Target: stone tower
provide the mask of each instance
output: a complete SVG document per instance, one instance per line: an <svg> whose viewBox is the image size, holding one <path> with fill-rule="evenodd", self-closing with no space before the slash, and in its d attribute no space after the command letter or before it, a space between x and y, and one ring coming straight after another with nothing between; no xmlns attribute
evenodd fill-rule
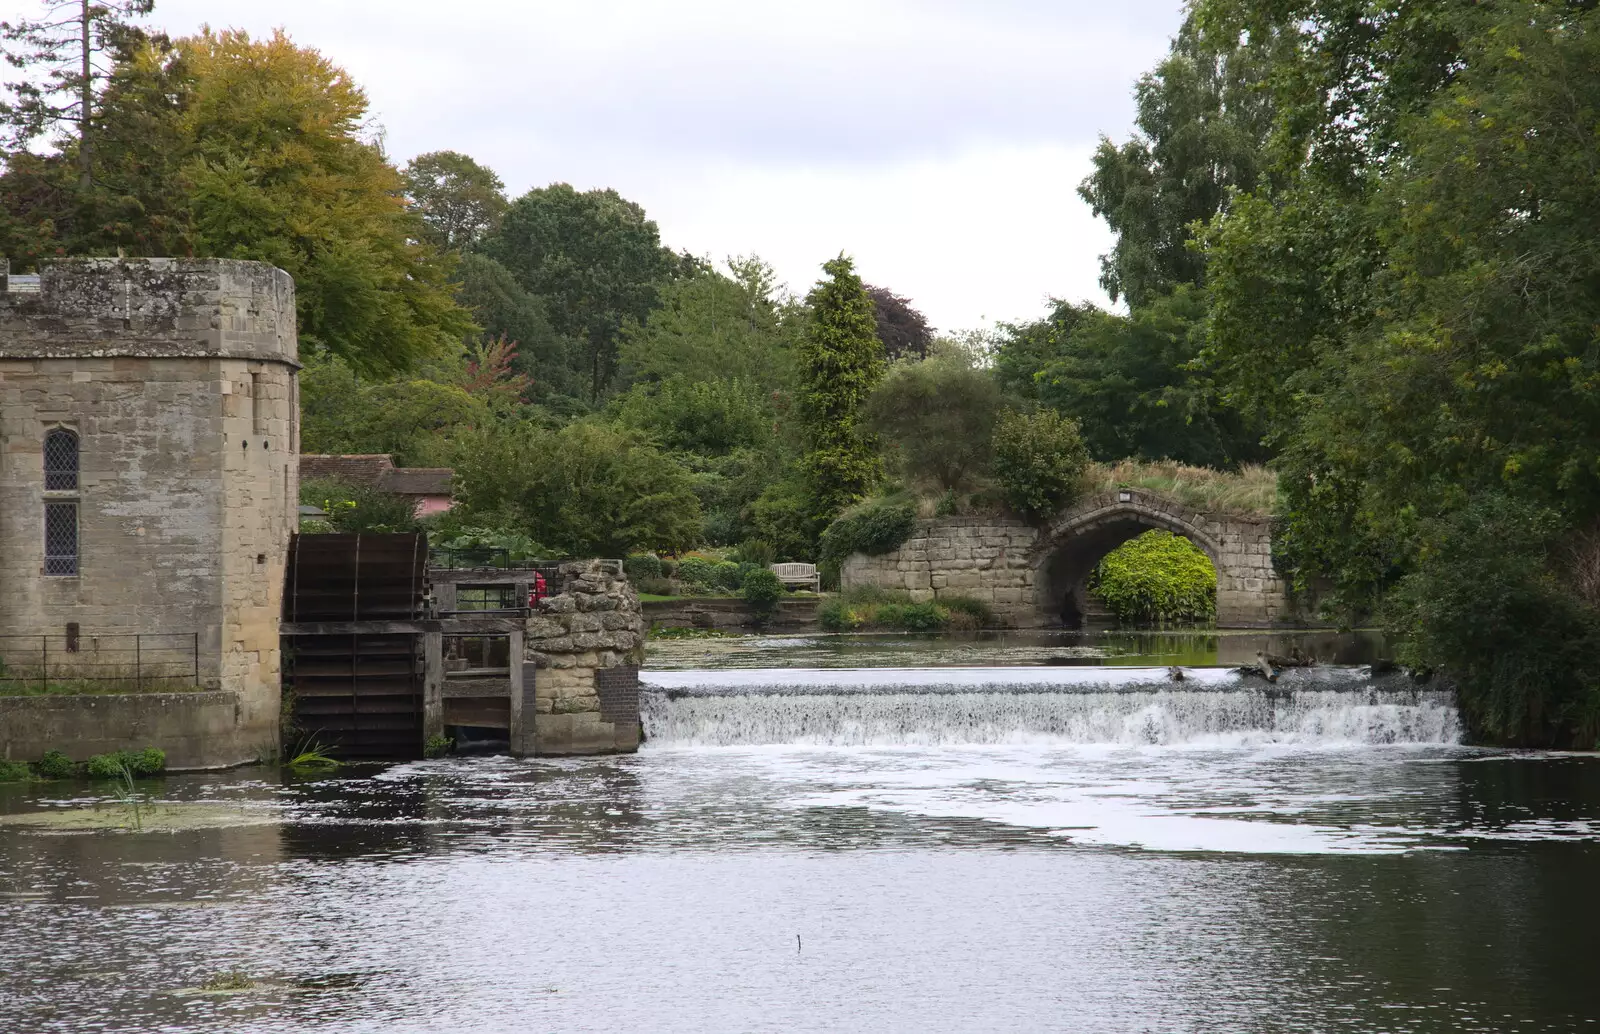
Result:
<svg viewBox="0 0 1600 1034"><path fill-rule="evenodd" d="M234 729L208 733L219 741L204 753L213 764L239 761L276 742L280 696L279 624L287 542L296 524L298 488L297 350L294 285L290 275L265 264L233 260L87 259L52 262L35 278L9 277L0 262L0 636L45 636L55 664L117 647L124 662L130 632L169 638L144 641L163 645L190 637L200 686L236 694ZM29 649L25 640L2 639L19 657Z"/></svg>

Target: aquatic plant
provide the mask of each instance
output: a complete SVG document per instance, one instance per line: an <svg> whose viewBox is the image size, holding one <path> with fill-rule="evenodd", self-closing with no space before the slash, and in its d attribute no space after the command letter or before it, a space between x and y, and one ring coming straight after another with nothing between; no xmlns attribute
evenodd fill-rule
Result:
<svg viewBox="0 0 1600 1034"><path fill-rule="evenodd" d="M45 752L36 766L39 776L46 779L59 779L68 778L75 774L77 766L66 754L61 751L52 749Z"/></svg>
<svg viewBox="0 0 1600 1034"><path fill-rule="evenodd" d="M454 741L447 736L436 734L427 739L424 745L424 756L431 759L441 757L450 753L454 747Z"/></svg>
<svg viewBox="0 0 1600 1034"><path fill-rule="evenodd" d="M201 990L209 992L221 992L249 990L256 986L256 981L240 969L235 968L209 977L198 986Z"/></svg>
<svg viewBox="0 0 1600 1034"><path fill-rule="evenodd" d="M129 807L132 815L132 827L137 830L142 830L142 820L140 808L140 797L135 788L134 773L125 761L118 759L115 764L115 792L120 802Z"/></svg>
<svg viewBox="0 0 1600 1034"><path fill-rule="evenodd" d="M0 782L19 782L28 780L31 776L29 766L23 762L0 760Z"/></svg>
<svg viewBox="0 0 1600 1034"><path fill-rule="evenodd" d="M124 770L134 777L147 777L161 774L165 769L165 753L154 747L138 751L124 750L91 756L84 763L84 773L92 779L117 779Z"/></svg>
<svg viewBox="0 0 1600 1034"><path fill-rule="evenodd" d="M328 752L330 748L314 738L308 738L302 742L288 754L284 763L287 768L305 770L334 769L342 766L342 762L332 757Z"/></svg>

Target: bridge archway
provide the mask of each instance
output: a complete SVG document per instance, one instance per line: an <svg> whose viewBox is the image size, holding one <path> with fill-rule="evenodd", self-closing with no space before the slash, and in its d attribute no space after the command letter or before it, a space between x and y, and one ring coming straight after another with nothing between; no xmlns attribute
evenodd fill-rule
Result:
<svg viewBox="0 0 1600 1034"><path fill-rule="evenodd" d="M1166 530L1188 539L1208 555L1217 573L1219 616L1226 591L1231 596L1234 590L1224 535L1216 522L1173 501L1139 491L1126 489L1102 494L1078 502L1058 516L1040 535L1033 559L1036 604L1045 623L1079 627L1087 607L1087 579L1104 556L1123 543L1151 529Z"/></svg>

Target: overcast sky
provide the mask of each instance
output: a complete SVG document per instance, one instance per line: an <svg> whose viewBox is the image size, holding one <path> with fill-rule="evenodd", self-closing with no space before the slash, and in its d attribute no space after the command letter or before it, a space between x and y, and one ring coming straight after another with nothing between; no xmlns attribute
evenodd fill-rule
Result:
<svg viewBox="0 0 1600 1034"><path fill-rule="evenodd" d="M348 69L367 92L396 164L429 150L461 150L498 171L512 195L553 182L613 188L645 208L669 246L715 258L755 252L769 261L797 293L814 283L821 262L841 251L854 256L865 279L908 296L941 329L962 329L1040 315L1049 296L1105 301L1096 278L1110 236L1074 192L1101 133L1122 140L1131 130L1133 80L1158 60L1180 21L1180 0L806 0L568 0L483 0L442 4L434 0L159 0L151 23L178 34L209 24L266 33L279 26Z"/></svg>

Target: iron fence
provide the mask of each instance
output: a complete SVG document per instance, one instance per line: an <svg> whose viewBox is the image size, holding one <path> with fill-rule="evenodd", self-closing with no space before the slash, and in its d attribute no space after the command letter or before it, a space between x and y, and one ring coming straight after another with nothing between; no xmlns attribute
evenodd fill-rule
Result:
<svg viewBox="0 0 1600 1034"><path fill-rule="evenodd" d="M52 683L92 682L102 689L108 684L124 683L134 691L161 686L199 686L199 633L138 633L80 634L70 631L64 635L0 635L0 685L35 683L46 692Z"/></svg>

